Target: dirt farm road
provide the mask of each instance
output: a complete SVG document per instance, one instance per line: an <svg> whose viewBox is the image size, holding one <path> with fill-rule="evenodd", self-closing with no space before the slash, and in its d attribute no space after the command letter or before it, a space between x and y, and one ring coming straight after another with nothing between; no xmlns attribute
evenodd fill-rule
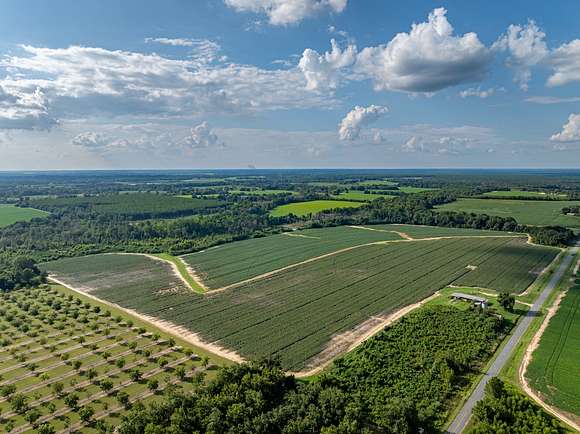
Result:
<svg viewBox="0 0 580 434"><path fill-rule="evenodd" d="M557 269L526 315L521 320L513 333L492 364L450 425L447 431L448 434L461 434L466 427L470 419L473 409L478 401L484 397L485 392L485 388L490 378L497 376L508 360L517 344L530 325L535 316L540 312L542 306L554 288L558 285L578 251L578 246L570 249Z"/></svg>

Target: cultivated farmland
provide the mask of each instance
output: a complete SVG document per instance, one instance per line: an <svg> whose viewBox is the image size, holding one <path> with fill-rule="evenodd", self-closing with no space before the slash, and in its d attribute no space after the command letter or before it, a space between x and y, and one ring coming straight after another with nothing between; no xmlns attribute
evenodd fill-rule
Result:
<svg viewBox="0 0 580 434"><path fill-rule="evenodd" d="M297 216L305 216L318 213L322 211L338 208L350 208L362 206L364 203L339 200L313 200L315 201L297 202L279 206L273 209L269 214L273 217L279 217L293 214Z"/></svg>
<svg viewBox="0 0 580 434"><path fill-rule="evenodd" d="M531 361L525 375L530 379L530 384L548 403L580 417L580 283L570 288L563 299L555 316L551 318L548 326L542 335L539 346L533 353Z"/></svg>
<svg viewBox="0 0 580 434"><path fill-rule="evenodd" d="M170 338L162 338L156 329L135 326L130 317L118 315L99 303L85 301L56 286L51 288L24 289L9 293L0 293L0 431L15 433L29 432L51 427L57 432L97 432L119 423L120 415L137 400L146 401L156 399L168 387L192 388L191 381L203 381L204 368L209 362L193 352L191 348L179 346Z"/></svg>
<svg viewBox="0 0 580 434"><path fill-rule="evenodd" d="M565 198L567 194L552 193L548 193L537 191L533 191L514 189L509 190L495 191L483 193L485 197L526 197L539 198L546 197L561 198Z"/></svg>
<svg viewBox="0 0 580 434"><path fill-rule="evenodd" d="M396 233L390 232L366 231L343 226L332 228L307 230L292 232L261 238L257 238L226 244L200 252L184 256L185 262L191 266L210 289L214 289L229 285L287 266L322 255L352 246L381 241L401 239Z"/></svg>
<svg viewBox="0 0 580 434"><path fill-rule="evenodd" d="M540 225L558 225L571 228L580 229L580 217L561 214L561 209L565 207L576 206L580 206L580 201L560 201L524 200L492 199L459 199L459 200L437 207L441 211L452 211L491 215L505 217L514 217L519 224Z"/></svg>
<svg viewBox="0 0 580 434"><path fill-rule="evenodd" d="M417 241L399 240L360 246L294 267L288 268L263 278L244 283L234 288L200 296L188 290L161 291L136 284L116 283L118 275L124 275L122 270L109 271L110 267L100 263L107 255L70 259L49 264L45 267L58 274L59 278L85 288L96 296L128 308L175 323L199 334L207 341L234 349L244 357L280 356L284 368L298 370L320 362L317 356L323 349L327 355L334 337L363 324L373 316L375 321L398 309L423 299L460 278L488 261L513 264L512 270L526 265L534 269L545 266L558 250L527 245L525 237L478 237ZM530 280L524 272L504 273L496 283L502 287L511 286L514 292L522 291ZM518 255L526 255L537 250L548 251L553 255L534 255L535 263L513 262ZM390 233L351 228L362 236ZM100 272L97 279L83 269L83 263ZM260 258L268 255L254 251L255 257ZM103 288L104 279L112 283ZM233 253L229 262L236 261ZM295 237L305 241L310 238Z"/></svg>
<svg viewBox="0 0 580 434"><path fill-rule="evenodd" d="M0 228L7 226L20 221L28 221L34 218L45 217L49 214L47 212L31 208L23 208L17 207L13 205L4 204L0 204Z"/></svg>

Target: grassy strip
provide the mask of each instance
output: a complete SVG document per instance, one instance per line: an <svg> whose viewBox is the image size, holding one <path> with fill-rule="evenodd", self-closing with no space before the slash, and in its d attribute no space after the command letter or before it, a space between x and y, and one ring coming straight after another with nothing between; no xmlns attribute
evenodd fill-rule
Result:
<svg viewBox="0 0 580 434"><path fill-rule="evenodd" d="M516 346L508 361L500 373L499 377L505 381L516 387L518 391L527 396L521 387L519 380L519 370L524 357L525 353L533 338L543 322L547 311L553 304L560 292L566 289L570 284L570 279L573 275L573 271L576 261L572 261L559 283L547 298L541 309L541 315L535 317L530 326ZM563 422L558 420L565 431L573 433L575 431ZM545 285L551 273L546 273L547 276L541 287Z"/></svg>
<svg viewBox="0 0 580 434"><path fill-rule="evenodd" d="M154 254L154 256L172 263L176 266L180 274L187 282L192 289L196 292L202 294L206 292L206 291L203 287L199 285L189 272L186 265L182 259L166 253L162 253L158 254Z"/></svg>

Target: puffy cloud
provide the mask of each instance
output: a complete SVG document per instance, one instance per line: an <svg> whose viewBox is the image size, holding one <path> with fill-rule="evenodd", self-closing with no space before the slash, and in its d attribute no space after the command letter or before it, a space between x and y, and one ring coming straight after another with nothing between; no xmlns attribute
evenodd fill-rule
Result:
<svg viewBox="0 0 580 434"><path fill-rule="evenodd" d="M508 52L509 56L507 60L508 67L514 69L515 75L514 80L519 84L521 89L526 91L531 77L531 68L541 62L548 56L549 52L545 40L545 33L538 27L534 21L530 20L525 26L515 25L510 25L506 34L499 38L493 46L494 49Z"/></svg>
<svg viewBox="0 0 580 434"><path fill-rule="evenodd" d="M347 4L347 0L225 0L226 5L233 8L238 11L245 12L263 13L268 16L270 24L275 25L284 25L295 24L305 19L313 16L324 11L329 11L339 13L343 11Z"/></svg>
<svg viewBox="0 0 580 434"><path fill-rule="evenodd" d="M372 105L368 107L357 106L346 115L342 120L339 127L339 134L340 140L345 140L352 141L359 138L362 127L371 124L388 112L388 108L383 106Z"/></svg>
<svg viewBox="0 0 580 434"><path fill-rule="evenodd" d="M216 147L222 147L225 145L219 142L218 137L214 131L209 127L208 123L205 121L190 130L190 136L186 138L184 143L188 147L194 149L204 149Z"/></svg>
<svg viewBox="0 0 580 434"><path fill-rule="evenodd" d="M409 153L413 153L417 152L426 153L446 154L457 155L462 154L474 148L474 139L467 137L452 137L448 136L436 137L429 137L417 136L413 135L401 147L401 151Z"/></svg>
<svg viewBox="0 0 580 434"><path fill-rule="evenodd" d="M38 88L33 90L25 89L21 90L5 87L0 84L0 129L42 130L49 130L58 123L49 113L47 100L42 91Z"/></svg>
<svg viewBox="0 0 580 434"><path fill-rule="evenodd" d="M549 62L554 71L552 75L548 78L547 85L551 87L565 85L573 82L580 81L580 39L576 39L566 44L564 44L552 52Z"/></svg>
<svg viewBox="0 0 580 434"><path fill-rule="evenodd" d="M488 88L487 90L483 90L479 87L475 88L471 88L464 90L459 93L460 98L477 97L483 99L485 99L491 96L495 93L496 89L494 88Z"/></svg>
<svg viewBox="0 0 580 434"><path fill-rule="evenodd" d="M551 136L549 140L556 142L580 142L580 114L571 114L568 119L568 122L563 126L562 131Z"/></svg>
<svg viewBox="0 0 580 434"><path fill-rule="evenodd" d="M226 63L220 57L214 63L216 48L201 42L193 56L186 59L173 59L158 55L97 48L74 46L58 49L23 46L24 54L8 56L0 61L0 65L12 74L0 80L0 84L14 92L29 93L38 87L50 100L52 106L60 112L74 113L76 117L88 114L128 115L158 114L169 116L232 112L255 112L284 109L318 107L333 105L335 100L307 91L303 74L296 68L285 70L278 69L268 70L249 65ZM39 108L38 117L42 117Z"/></svg>
<svg viewBox="0 0 580 434"><path fill-rule="evenodd" d="M492 59L490 51L480 41L476 33L467 33L462 36L453 36L453 28L446 17L447 10L439 7L429 14L428 22L413 24L410 33L399 33L386 45L364 48L359 54L355 68L358 73L373 80L376 90L395 90L413 92L433 92L462 83L478 81L484 78Z"/></svg>
<svg viewBox="0 0 580 434"><path fill-rule="evenodd" d="M92 150L101 150L108 147L111 140L110 138L101 133L93 132L86 132L76 135L71 141L72 145Z"/></svg>
<svg viewBox="0 0 580 434"><path fill-rule="evenodd" d="M354 62L356 58L356 46L349 44L343 51L333 38L330 43L332 48L330 52L326 52L322 55L311 49L305 49L299 62L299 68L303 73L307 83L306 88L310 90L332 89L336 89L339 83L340 74L342 69L351 66Z"/></svg>

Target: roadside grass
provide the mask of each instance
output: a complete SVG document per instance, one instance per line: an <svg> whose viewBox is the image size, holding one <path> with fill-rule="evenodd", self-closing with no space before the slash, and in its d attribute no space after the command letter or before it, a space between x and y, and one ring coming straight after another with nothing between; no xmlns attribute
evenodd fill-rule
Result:
<svg viewBox="0 0 580 434"><path fill-rule="evenodd" d="M540 327L544 319L546 312L553 304L559 293L570 285L570 281L575 263L573 260L571 264L566 271L558 286L552 291L541 308L541 314L534 318L530 326L516 346L512 354L500 374L500 378L515 386L522 391L519 381L519 369L526 350L530 343L533 337ZM541 289L547 282L548 278L547 275L542 284Z"/></svg>
<svg viewBox="0 0 580 434"><path fill-rule="evenodd" d="M196 281L191 275L187 269L187 266L183 260L179 257L174 256L166 253L160 253L151 255L172 263L176 266L180 274L187 282L192 289L194 291L201 294L205 293L206 291L203 287L199 285Z"/></svg>

